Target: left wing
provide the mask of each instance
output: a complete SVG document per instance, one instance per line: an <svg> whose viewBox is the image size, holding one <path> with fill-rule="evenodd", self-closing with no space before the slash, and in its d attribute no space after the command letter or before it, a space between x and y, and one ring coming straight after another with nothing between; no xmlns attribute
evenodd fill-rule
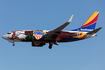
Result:
<svg viewBox="0 0 105 70"><path fill-rule="evenodd" d="M70 24L71 21L73 17L73 15L72 15L67 22L62 25L61 26L57 28L52 31L51 31L43 36L42 38L51 38L49 39L53 38L57 38L61 33L64 28L69 24Z"/></svg>

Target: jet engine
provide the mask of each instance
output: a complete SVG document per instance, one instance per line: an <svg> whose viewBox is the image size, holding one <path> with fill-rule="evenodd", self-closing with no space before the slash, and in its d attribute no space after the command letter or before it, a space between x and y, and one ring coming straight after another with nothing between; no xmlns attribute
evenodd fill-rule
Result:
<svg viewBox="0 0 105 70"><path fill-rule="evenodd" d="M32 42L32 46L35 47L41 47L46 44L44 43L36 42Z"/></svg>

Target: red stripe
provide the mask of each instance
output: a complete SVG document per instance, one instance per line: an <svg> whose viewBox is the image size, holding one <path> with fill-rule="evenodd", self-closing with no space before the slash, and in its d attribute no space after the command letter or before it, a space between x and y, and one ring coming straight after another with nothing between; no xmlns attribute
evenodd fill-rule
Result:
<svg viewBox="0 0 105 70"><path fill-rule="evenodd" d="M34 35L36 39L40 39L43 35L34 34Z"/></svg>
<svg viewBox="0 0 105 70"><path fill-rule="evenodd" d="M91 21L85 25L84 25L80 28L88 26L96 22L98 18L99 12L96 17Z"/></svg>

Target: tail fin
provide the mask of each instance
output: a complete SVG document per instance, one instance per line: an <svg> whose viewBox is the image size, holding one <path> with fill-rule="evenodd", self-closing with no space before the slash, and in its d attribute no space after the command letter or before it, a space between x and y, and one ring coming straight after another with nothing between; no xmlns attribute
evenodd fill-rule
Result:
<svg viewBox="0 0 105 70"><path fill-rule="evenodd" d="M95 11L85 23L78 29L73 30L73 31L78 30L84 32L89 32L94 30L96 25L99 13L100 12Z"/></svg>

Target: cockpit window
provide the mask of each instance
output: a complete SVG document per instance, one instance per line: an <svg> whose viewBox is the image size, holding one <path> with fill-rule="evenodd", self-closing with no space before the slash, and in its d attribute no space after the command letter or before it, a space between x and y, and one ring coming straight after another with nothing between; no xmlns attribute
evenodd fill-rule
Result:
<svg viewBox="0 0 105 70"><path fill-rule="evenodd" d="M6 34L10 34L12 33L8 33Z"/></svg>

